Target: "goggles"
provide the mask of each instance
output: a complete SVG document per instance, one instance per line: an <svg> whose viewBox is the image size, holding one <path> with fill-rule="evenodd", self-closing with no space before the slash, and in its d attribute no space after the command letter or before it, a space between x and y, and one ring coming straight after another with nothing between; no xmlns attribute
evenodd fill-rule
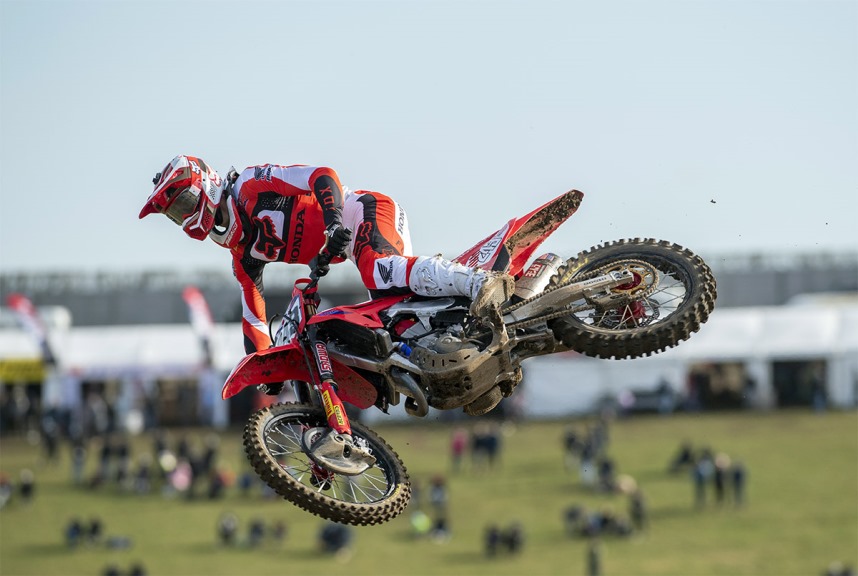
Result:
<svg viewBox="0 0 858 576"><path fill-rule="evenodd" d="M176 194L163 213L175 223L181 226L189 216L193 215L196 209L200 199L199 194L195 194L190 188L185 188Z"/></svg>

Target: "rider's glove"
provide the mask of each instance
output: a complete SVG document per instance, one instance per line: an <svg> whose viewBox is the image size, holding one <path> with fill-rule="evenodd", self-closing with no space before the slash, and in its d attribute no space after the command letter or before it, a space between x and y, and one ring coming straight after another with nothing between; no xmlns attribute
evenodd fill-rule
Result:
<svg viewBox="0 0 858 576"><path fill-rule="evenodd" d="M334 223L324 232L327 237L327 241L325 248L329 253L331 258L340 257L344 258L346 249L353 233L348 229L344 228L340 223Z"/></svg>

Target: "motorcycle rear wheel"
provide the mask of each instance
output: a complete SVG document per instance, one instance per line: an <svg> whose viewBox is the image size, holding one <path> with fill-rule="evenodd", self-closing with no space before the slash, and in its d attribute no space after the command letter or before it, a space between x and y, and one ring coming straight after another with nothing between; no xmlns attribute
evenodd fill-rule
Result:
<svg viewBox="0 0 858 576"><path fill-rule="evenodd" d="M674 346L700 329L713 309L716 296L716 281L710 269L701 258L679 245L653 239L630 239L610 242L579 253L577 257L568 260L550 280L549 287L565 283L622 260L634 260L645 264L658 272L658 287L653 293L647 294L632 304L635 308L607 310L591 309L565 316L549 322L556 339L569 349L597 358L635 358L652 354Z"/></svg>
<svg viewBox="0 0 858 576"><path fill-rule="evenodd" d="M308 512L336 522L354 525L370 525L384 523L399 515L406 508L411 496L410 482L405 468L399 457L383 439L371 430L355 422L351 423L353 439L364 442L376 459L376 463L360 474L351 476L329 473L323 481L312 470L320 470L302 448L302 433L309 428L327 426L327 420L322 409L307 405L284 403L263 408L252 415L244 430L244 447L251 464L259 477L278 494Z"/></svg>

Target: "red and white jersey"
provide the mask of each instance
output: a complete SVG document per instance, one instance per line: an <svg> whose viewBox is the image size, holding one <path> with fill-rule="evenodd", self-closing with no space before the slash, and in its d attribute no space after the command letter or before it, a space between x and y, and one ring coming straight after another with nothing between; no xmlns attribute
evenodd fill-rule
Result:
<svg viewBox="0 0 858 576"><path fill-rule="evenodd" d="M335 171L329 168L298 165L284 166L266 164L247 168L238 176L231 191L241 219L242 238L231 250L233 257L233 271L241 287L242 297L244 345L247 353L268 348L271 344L267 322L262 278L264 266L272 261L307 265L318 254L326 240L324 230L337 221L352 231L352 239L346 250L346 256L357 264L364 284L372 291L406 287L415 258L411 256L411 242L405 212L397 203L383 194L365 191L351 192L343 188Z"/></svg>
<svg viewBox="0 0 858 576"><path fill-rule="evenodd" d="M325 242L324 230L333 223L341 221L343 202L342 187L335 171L329 168L298 165L288 166L266 164L246 168L239 175L231 191L242 218L242 240L231 250L233 257L233 270L242 290L243 326L246 350L250 352L270 346L263 294L262 274L264 265L270 262L280 262L308 264L319 252Z"/></svg>

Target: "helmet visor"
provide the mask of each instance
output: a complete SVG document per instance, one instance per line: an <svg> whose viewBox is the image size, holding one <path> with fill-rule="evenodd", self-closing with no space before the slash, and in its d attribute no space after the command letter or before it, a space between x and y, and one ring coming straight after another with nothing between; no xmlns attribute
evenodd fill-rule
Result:
<svg viewBox="0 0 858 576"><path fill-rule="evenodd" d="M199 194L194 194L190 188L185 188L178 193L164 211L164 212L175 224L182 225L186 219L194 213L198 204L199 198Z"/></svg>

